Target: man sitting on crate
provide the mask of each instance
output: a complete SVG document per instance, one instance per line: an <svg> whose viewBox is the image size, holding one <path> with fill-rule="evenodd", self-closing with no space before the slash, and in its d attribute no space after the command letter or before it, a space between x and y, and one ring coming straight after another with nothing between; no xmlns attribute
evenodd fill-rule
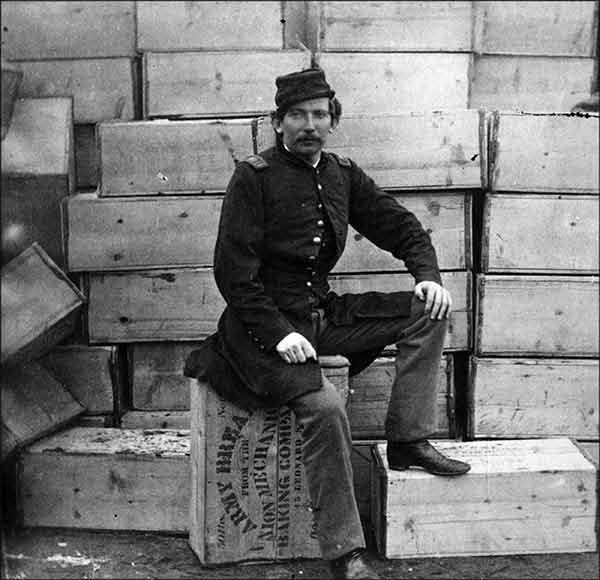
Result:
<svg viewBox="0 0 600 580"><path fill-rule="evenodd" d="M439 367L452 298L442 286L435 250L417 218L380 189L352 160L322 151L329 133L335 131L342 109L321 69L309 69L276 78L276 110L271 117L277 145L237 164L223 203L214 260L215 279L227 305L219 321L218 332L188 357L185 375L208 378L212 387L228 399L246 407L290 406L303 426L303 460L323 557L329 561L336 578L378 578L363 556L365 542L353 489L350 428L344 402L332 384L322 375L317 356L340 354L349 359L351 376L367 367L388 344L397 344L396 373L386 421L387 455L390 468L400 470L416 465L438 475L459 475L469 471L469 465L443 456L425 439L436 430L435 414ZM336 295L330 289L326 278L343 252L349 223L363 236L404 262L416 281L414 291Z"/></svg>

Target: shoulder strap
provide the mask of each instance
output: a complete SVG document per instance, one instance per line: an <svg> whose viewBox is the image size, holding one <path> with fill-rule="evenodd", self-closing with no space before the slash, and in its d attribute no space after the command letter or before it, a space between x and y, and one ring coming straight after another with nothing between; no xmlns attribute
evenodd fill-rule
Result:
<svg viewBox="0 0 600 580"><path fill-rule="evenodd" d="M259 170L265 169L269 166L267 161L261 156L256 154L252 154L254 155L250 155L244 159L242 161L247 163L251 165L254 169Z"/></svg>
<svg viewBox="0 0 600 580"><path fill-rule="evenodd" d="M349 158L340 156L335 153L330 153L337 161L340 166L345 167L350 167L352 166L352 162Z"/></svg>

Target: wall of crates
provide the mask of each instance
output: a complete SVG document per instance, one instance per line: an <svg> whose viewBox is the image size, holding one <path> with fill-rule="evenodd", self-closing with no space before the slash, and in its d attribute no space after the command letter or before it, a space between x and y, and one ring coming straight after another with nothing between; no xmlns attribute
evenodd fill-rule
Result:
<svg viewBox="0 0 600 580"><path fill-rule="evenodd" d="M454 307L441 367L438 438L509 438L566 435L598 445L598 117L568 113L596 89L598 2L131 2L2 2L2 57L22 69L23 78L11 130L3 146L3 197L6 183L9 210L3 209L3 246L16 251L36 240L81 288L87 301L82 328L42 361L84 404L86 425L189 428L189 383L180 375L185 357L214 327L224 304L212 277L212 253L224 191L236 162L274 142L267 115L272 108L276 76L314 64L322 65L345 111L328 149L351 158L420 218L437 248L443 281L453 295ZM351 230L345 251L330 280L337 291L411 289L412 280L402 265ZM385 407L393 376L392 344L380 359L352 381L349 411L360 471L360 446L382 438ZM49 144L57 134L65 137L52 156L16 156L21 138Z"/></svg>

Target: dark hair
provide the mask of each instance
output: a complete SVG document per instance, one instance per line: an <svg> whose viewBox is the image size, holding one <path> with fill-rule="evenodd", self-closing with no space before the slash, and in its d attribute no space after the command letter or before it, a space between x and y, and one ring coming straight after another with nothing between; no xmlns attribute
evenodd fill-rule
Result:
<svg viewBox="0 0 600 580"><path fill-rule="evenodd" d="M329 112L332 118L332 122L338 123L342 113L342 107L341 102L336 98L338 97L334 97L329 99ZM282 121L285 115L290 107L284 109L278 109L274 110L271 114L271 118L276 120Z"/></svg>

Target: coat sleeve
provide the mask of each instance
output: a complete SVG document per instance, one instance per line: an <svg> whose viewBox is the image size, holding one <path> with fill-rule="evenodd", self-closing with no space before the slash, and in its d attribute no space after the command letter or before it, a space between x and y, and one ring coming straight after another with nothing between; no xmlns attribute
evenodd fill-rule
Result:
<svg viewBox="0 0 600 580"><path fill-rule="evenodd" d="M392 196L379 189L371 178L351 161L351 176L350 223L357 231L382 249L389 251L397 258L403 261L417 283L424 281L432 281L442 284L436 254L429 235L415 215L396 201Z"/></svg>
<svg viewBox="0 0 600 580"><path fill-rule="evenodd" d="M236 168L227 189L222 208L214 257L214 272L217 285L227 304L244 325L248 334L259 348L271 349L289 333L295 331L294 327L281 312L271 297L267 295L260 277L261 258L264 238L264 215L263 198L259 183L258 172L246 163L241 162Z"/></svg>

